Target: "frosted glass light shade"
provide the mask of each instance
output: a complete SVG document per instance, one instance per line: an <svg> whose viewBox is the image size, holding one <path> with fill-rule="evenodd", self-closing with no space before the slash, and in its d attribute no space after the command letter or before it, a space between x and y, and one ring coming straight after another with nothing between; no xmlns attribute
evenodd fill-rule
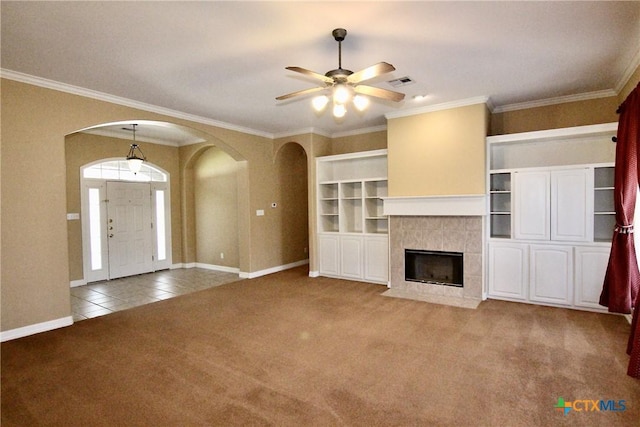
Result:
<svg viewBox="0 0 640 427"><path fill-rule="evenodd" d="M358 111L362 111L366 109L369 104L369 100L367 97L360 95L356 95L353 100L354 105Z"/></svg>
<svg viewBox="0 0 640 427"><path fill-rule="evenodd" d="M351 95L349 88L343 84L339 84L335 86L333 94L333 98L335 102L341 104L345 104L349 99Z"/></svg>
<svg viewBox="0 0 640 427"><path fill-rule="evenodd" d="M329 99L326 95L323 95L313 98L312 103L314 109L319 112L323 110L326 106L329 100Z"/></svg>
<svg viewBox="0 0 640 427"><path fill-rule="evenodd" d="M142 159L136 158L129 158L127 160L130 171L134 173L135 174L139 172L141 168L143 161Z"/></svg>
<svg viewBox="0 0 640 427"><path fill-rule="evenodd" d="M346 112L346 108L344 104L335 103L333 109L333 113L334 117L339 118L341 118L345 116Z"/></svg>

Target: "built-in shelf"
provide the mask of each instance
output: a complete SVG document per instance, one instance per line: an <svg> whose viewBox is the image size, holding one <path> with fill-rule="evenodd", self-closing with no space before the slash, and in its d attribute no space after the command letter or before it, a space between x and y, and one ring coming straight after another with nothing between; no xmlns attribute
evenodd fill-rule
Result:
<svg viewBox="0 0 640 427"><path fill-rule="evenodd" d="M498 238L511 238L511 205L512 201L511 186L511 172L497 172L490 174L490 188L489 192L490 198L490 223L491 237Z"/></svg>
<svg viewBox="0 0 640 427"><path fill-rule="evenodd" d="M341 155L318 158L317 170L319 190L318 208L320 219L319 224L319 232L359 233L384 234L388 233L388 219L383 210L383 199L388 193L386 150L377 150L369 152L356 154Z"/></svg>
<svg viewBox="0 0 640 427"><path fill-rule="evenodd" d="M611 164L611 166L594 167L594 241L606 242L610 242L612 238L615 225L614 185L615 177L614 172L614 168Z"/></svg>
<svg viewBox="0 0 640 427"><path fill-rule="evenodd" d="M316 174L318 189L317 209L318 213L318 266L320 275L385 284L388 284L388 218L384 211L384 199L388 194L387 171L387 151L381 150L316 158Z"/></svg>
<svg viewBox="0 0 640 427"><path fill-rule="evenodd" d="M611 140L617 129L616 123L487 137L489 215L486 223L488 230L487 296L491 298L600 311L605 311L599 304L599 297L608 263L611 241L615 224L614 187L615 144Z"/></svg>

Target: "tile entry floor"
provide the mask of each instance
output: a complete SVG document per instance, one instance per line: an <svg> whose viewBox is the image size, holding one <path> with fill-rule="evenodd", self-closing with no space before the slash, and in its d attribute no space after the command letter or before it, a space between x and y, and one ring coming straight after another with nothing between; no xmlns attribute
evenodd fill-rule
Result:
<svg viewBox="0 0 640 427"><path fill-rule="evenodd" d="M238 274L196 268L167 270L111 280L96 282L81 286L71 288L71 303L73 319L75 322L158 301L240 280Z"/></svg>

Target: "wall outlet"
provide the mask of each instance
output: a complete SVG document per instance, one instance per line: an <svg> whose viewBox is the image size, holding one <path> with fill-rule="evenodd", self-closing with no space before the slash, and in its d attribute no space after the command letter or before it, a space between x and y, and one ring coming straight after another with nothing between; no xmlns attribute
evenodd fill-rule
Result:
<svg viewBox="0 0 640 427"><path fill-rule="evenodd" d="M222 251L220 254L220 259L224 259L224 254Z"/></svg>
<svg viewBox="0 0 640 427"><path fill-rule="evenodd" d="M264 214L264 210L260 209L262 210L257 210L256 213L257 216L264 216L265 212Z"/></svg>

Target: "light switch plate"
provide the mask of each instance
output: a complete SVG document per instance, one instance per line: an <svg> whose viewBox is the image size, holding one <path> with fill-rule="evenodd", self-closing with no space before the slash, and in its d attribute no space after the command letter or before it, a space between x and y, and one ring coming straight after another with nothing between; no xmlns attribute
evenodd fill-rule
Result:
<svg viewBox="0 0 640 427"><path fill-rule="evenodd" d="M256 213L257 216L264 216L264 210L257 210Z"/></svg>

